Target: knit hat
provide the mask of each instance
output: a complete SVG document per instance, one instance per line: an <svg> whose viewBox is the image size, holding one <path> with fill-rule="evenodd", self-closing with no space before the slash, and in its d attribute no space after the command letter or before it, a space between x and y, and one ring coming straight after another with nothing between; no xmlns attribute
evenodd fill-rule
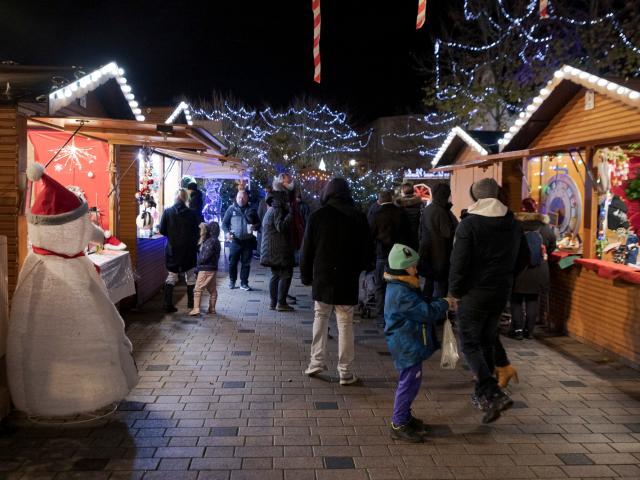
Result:
<svg viewBox="0 0 640 480"><path fill-rule="evenodd" d="M80 200L76 195L52 178L44 173L44 166L37 163L33 163L27 167L27 176L32 182L41 181L42 186L27 216L28 222L32 224L53 225L61 225L72 221L88 213L88 205Z"/></svg>
<svg viewBox="0 0 640 480"><path fill-rule="evenodd" d="M473 200L476 201L483 199L490 198L498 198L499 190L499 185L494 179L490 178L485 178L473 183L470 190L470 194Z"/></svg>
<svg viewBox="0 0 640 480"><path fill-rule="evenodd" d="M416 265L419 260L419 256L417 252L410 247L400 244L394 244L388 256L389 267L393 270L403 270Z"/></svg>

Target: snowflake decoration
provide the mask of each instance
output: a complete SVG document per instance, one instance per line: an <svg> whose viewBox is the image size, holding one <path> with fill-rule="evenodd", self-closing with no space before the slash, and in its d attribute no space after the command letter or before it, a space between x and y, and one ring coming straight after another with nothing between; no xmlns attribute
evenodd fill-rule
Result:
<svg viewBox="0 0 640 480"><path fill-rule="evenodd" d="M83 162L90 164L94 163L97 157L89 152L94 148L90 147L86 148L76 146L75 142L75 138L72 138L70 143L63 148L56 159L54 169L59 172L66 168L72 169L74 167L82 171ZM54 153L58 151L58 149L51 149L50 152Z"/></svg>

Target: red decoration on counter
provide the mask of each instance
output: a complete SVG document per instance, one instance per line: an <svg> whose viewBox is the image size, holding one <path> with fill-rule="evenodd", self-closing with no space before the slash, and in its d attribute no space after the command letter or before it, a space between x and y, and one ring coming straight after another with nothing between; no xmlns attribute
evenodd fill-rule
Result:
<svg viewBox="0 0 640 480"><path fill-rule="evenodd" d="M640 270L624 265L602 260L594 259L576 259L575 263L583 267L588 270L595 272L598 276L612 280L623 280L627 282L640 285Z"/></svg>

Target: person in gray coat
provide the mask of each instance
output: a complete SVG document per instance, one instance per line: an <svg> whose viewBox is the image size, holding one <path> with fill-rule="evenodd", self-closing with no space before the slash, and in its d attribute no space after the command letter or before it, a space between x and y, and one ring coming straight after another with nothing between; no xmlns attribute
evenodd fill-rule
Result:
<svg viewBox="0 0 640 480"><path fill-rule="evenodd" d="M273 186L273 190L266 199L267 209L262 222L262 235L260 253L260 264L271 268L271 277L269 287L271 304L270 309L279 311L286 312L295 310L287 302L287 297L291 283L295 261L292 228L293 215L288 200L289 194L276 177Z"/></svg>

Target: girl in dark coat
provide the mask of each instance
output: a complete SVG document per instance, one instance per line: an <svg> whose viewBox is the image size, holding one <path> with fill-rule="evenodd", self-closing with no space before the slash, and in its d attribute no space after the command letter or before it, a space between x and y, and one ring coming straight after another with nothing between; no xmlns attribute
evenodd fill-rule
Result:
<svg viewBox="0 0 640 480"><path fill-rule="evenodd" d="M220 232L220 227L217 222L213 221L207 224L203 223L200 224L200 249L198 255L198 261L197 265L198 273L194 293L194 309L188 314L194 316L200 314L200 304L202 293L206 289L210 295L209 302L208 314L216 314L215 307L217 300L217 276L218 264L221 250L221 246L219 238Z"/></svg>
<svg viewBox="0 0 640 480"><path fill-rule="evenodd" d="M269 286L271 300L270 309L280 311L291 311L295 310L287 302L287 296L291 283L294 264L294 251L292 233L292 215L288 201L288 192L280 190L278 185L274 181L274 191L270 193L266 200L268 207L263 219L260 258L260 264L271 268L271 277Z"/></svg>
<svg viewBox="0 0 640 480"><path fill-rule="evenodd" d="M523 199L523 212L517 212L515 216L522 226L525 232L536 232L540 235L543 249L541 263L537 265L529 265L515 278L511 301L512 327L511 336L519 341L525 338L531 339L538 318L539 308L539 300L541 292L549 286L549 270L547 258L556 248L556 238L552 229L549 225L549 217L536 212L536 205L534 199Z"/></svg>

